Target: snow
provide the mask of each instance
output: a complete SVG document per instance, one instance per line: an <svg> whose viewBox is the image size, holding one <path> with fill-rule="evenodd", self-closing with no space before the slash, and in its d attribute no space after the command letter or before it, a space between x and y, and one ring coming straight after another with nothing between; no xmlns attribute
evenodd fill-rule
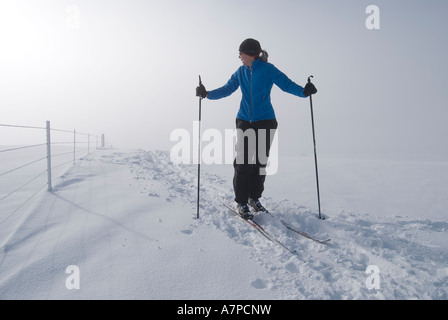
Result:
<svg viewBox="0 0 448 320"><path fill-rule="evenodd" d="M298 251L292 254L274 242L270 242L223 206L224 197L232 198L232 165L201 165L201 194L200 219L196 219L197 166L171 162L169 151L113 149L98 149L63 169L54 179L52 192L42 190L33 198L22 205L37 186L29 186L13 196L4 197L22 177L22 172L1 176L0 205L0 299L168 299L172 300L233 299L280 300L341 299L448 299L448 231L446 182L448 178L448 163L442 162L368 160L339 157L319 157L319 171L322 211L326 219L318 219L313 157L304 155L295 157L279 157L279 172L267 178L264 203L276 217L260 214L255 219L287 246ZM313 235L332 238L328 244L320 244L289 231L281 224L280 218ZM22 164L21 156L6 162ZM39 187L46 183L43 175ZM41 169L25 169L40 173Z"/></svg>

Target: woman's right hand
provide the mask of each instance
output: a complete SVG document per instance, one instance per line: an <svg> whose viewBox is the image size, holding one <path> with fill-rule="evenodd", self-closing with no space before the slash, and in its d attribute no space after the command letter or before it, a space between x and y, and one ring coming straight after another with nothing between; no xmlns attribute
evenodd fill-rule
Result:
<svg viewBox="0 0 448 320"><path fill-rule="evenodd" d="M206 98L208 94L208 93L202 83L197 87L196 88L196 96L203 98Z"/></svg>

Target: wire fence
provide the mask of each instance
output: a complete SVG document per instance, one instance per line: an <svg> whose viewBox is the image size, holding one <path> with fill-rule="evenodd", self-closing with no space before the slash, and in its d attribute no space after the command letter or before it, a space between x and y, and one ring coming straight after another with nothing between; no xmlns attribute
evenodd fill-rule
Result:
<svg viewBox="0 0 448 320"><path fill-rule="evenodd" d="M45 189L53 191L53 180L68 167L75 164L77 160L89 154L91 150L105 147L104 135L94 135L73 130L52 129L48 120L45 127L0 124L1 134L2 139L7 138L8 144L0 147L0 226L31 201L37 194ZM14 144L15 137L19 136L17 131L27 141L36 141L31 144Z"/></svg>

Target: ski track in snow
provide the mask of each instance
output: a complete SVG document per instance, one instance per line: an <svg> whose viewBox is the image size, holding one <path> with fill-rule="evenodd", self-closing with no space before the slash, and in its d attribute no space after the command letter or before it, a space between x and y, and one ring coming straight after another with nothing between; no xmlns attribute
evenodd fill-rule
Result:
<svg viewBox="0 0 448 320"><path fill-rule="evenodd" d="M326 221L319 220L311 210L288 200L262 199L265 204L274 215L311 234L332 239L328 244L320 244L288 231L278 219L262 214L254 217L268 231L289 247L297 249L296 255L290 253L280 246L268 241L248 225L237 218L222 205L224 196L228 198L227 202L232 203L231 172L225 177L202 170L200 193L200 222L194 221L182 231L188 235L196 228L214 228L242 246L250 247L250 256L267 270L270 277L253 281L252 287L290 293L281 299L448 299L448 253L445 241L448 228L448 223L423 219L419 220L396 216L384 219L351 212L328 212ZM176 164L170 161L169 152L157 151L142 151L133 155L117 153L111 161L130 165L130 170L142 184L142 192L146 192L149 197L158 197L167 201L182 201L195 220L197 195L197 165ZM366 271L371 265L378 266L380 273L378 288L367 289L366 282L370 274ZM424 239L441 238L440 247Z"/></svg>

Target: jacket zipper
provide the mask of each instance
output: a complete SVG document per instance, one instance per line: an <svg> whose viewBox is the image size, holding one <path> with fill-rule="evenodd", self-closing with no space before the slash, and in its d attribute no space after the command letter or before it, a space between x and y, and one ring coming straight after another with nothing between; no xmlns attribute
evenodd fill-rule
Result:
<svg viewBox="0 0 448 320"><path fill-rule="evenodd" d="M252 84L252 74L253 72L251 67L249 68L250 72L250 108L251 106L250 113L250 123L252 123L253 111L253 101Z"/></svg>

